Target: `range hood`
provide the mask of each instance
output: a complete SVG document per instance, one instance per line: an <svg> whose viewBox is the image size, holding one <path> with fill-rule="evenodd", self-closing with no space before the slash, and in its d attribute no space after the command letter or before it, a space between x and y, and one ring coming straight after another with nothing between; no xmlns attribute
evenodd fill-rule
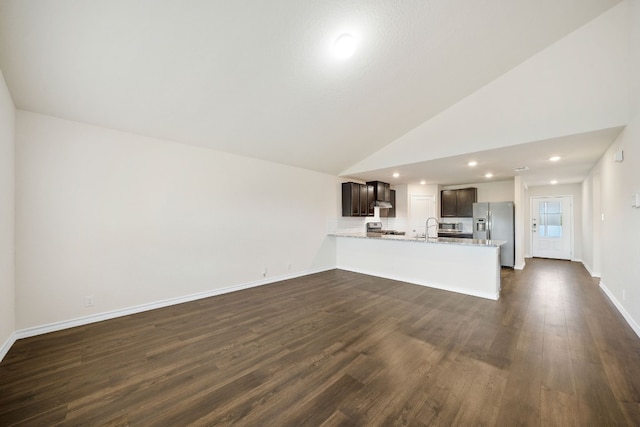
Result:
<svg viewBox="0 0 640 427"><path fill-rule="evenodd" d="M384 208L387 209L392 208L392 206L390 202L382 201L375 201L373 204L374 207Z"/></svg>

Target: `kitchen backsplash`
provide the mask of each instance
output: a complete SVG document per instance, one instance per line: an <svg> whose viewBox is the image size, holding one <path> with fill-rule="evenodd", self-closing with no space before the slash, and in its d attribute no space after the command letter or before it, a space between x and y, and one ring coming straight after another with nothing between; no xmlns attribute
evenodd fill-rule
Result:
<svg viewBox="0 0 640 427"><path fill-rule="evenodd" d="M385 230L392 230L403 231L409 234L414 234L411 229L407 218L381 218L373 216L371 217L345 217L329 218L327 221L327 233L342 233L365 232L365 223L375 221L381 221ZM471 218L446 218L440 222L453 223L463 223L462 232L473 233L473 222Z"/></svg>
<svg viewBox="0 0 640 427"><path fill-rule="evenodd" d="M406 218L380 218L372 216L373 217L345 217L329 218L327 221L327 233L342 233L365 232L365 224L368 222L378 221L382 222L383 229L387 230L408 231L408 224Z"/></svg>

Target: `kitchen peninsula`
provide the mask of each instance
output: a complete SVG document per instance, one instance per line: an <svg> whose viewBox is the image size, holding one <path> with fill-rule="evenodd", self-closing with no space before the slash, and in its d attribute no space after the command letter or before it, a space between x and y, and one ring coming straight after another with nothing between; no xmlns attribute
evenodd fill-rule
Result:
<svg viewBox="0 0 640 427"><path fill-rule="evenodd" d="M401 235L388 235L372 237L364 233L329 233L336 240L337 256L337 266L341 269L475 296L495 300L499 299L500 285L500 247L505 241L450 238L436 238L412 237Z"/></svg>

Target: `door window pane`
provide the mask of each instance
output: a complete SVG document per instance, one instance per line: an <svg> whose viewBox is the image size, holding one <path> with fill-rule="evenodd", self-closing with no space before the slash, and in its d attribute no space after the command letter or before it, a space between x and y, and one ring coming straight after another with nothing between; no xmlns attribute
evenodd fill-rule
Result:
<svg viewBox="0 0 640 427"><path fill-rule="evenodd" d="M562 202L539 202L539 214L540 222L539 233L540 237L553 238L562 238L563 233L562 226Z"/></svg>

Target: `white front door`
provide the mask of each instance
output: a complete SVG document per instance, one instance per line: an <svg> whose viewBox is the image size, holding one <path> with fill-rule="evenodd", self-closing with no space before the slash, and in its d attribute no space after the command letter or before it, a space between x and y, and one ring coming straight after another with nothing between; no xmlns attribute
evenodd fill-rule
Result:
<svg viewBox="0 0 640 427"><path fill-rule="evenodd" d="M533 257L539 257L571 260L571 229L572 209L571 196L563 196L561 197L531 197L531 249Z"/></svg>
<svg viewBox="0 0 640 427"><path fill-rule="evenodd" d="M435 217L435 197L432 195L411 195L410 217L411 231L414 234L423 235L426 231L426 220L430 217ZM437 227L434 232L432 228L429 235L437 237Z"/></svg>

